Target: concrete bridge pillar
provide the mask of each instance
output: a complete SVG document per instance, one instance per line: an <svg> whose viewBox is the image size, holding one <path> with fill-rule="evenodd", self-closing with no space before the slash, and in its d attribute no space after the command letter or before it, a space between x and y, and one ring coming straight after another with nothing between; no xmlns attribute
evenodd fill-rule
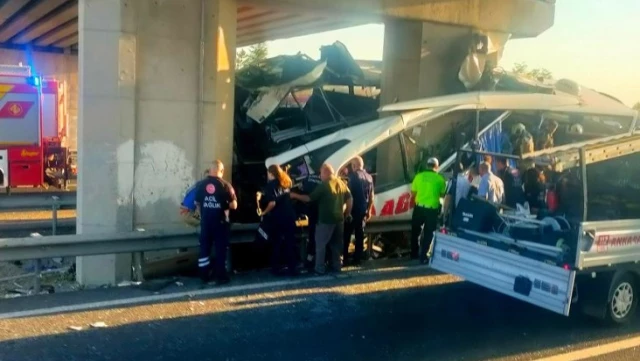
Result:
<svg viewBox="0 0 640 361"><path fill-rule="evenodd" d="M383 71L381 85L381 104L387 104L468 91L458 77L460 68L469 51L473 29L468 27L391 18L385 21L385 34L383 52ZM510 35L494 32L488 34L493 46L501 50L488 55L488 60L497 65L502 54L502 50ZM378 151L377 169L389 169L389 164L397 161L397 149ZM394 181L384 177L397 177L399 175L380 173L378 182L385 183Z"/></svg>
<svg viewBox="0 0 640 361"><path fill-rule="evenodd" d="M151 0L81 0L79 4L79 30L80 34L79 59L79 113L78 136L79 149L78 226L78 233L103 233L126 232L141 228L148 230L163 229L180 226L178 210L184 192L214 158L222 159L230 169L232 157L236 15L236 0L157 1ZM131 254L84 257L77 257L77 280L87 285L113 284L131 277Z"/></svg>

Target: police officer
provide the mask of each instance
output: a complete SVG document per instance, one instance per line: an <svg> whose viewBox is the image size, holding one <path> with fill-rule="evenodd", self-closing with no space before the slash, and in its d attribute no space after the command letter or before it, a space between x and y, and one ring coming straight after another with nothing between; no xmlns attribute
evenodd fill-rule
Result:
<svg viewBox="0 0 640 361"><path fill-rule="evenodd" d="M311 202L306 204L306 213L309 222L308 227L308 233L307 254L306 267L311 269L315 266L314 262L316 242L315 238L316 228L318 221L318 206L317 202ZM302 183L301 193L305 195L310 195L322 181L318 173L314 174L310 174Z"/></svg>
<svg viewBox="0 0 640 361"><path fill-rule="evenodd" d="M411 186L411 190L416 204L412 216L411 253L411 259L419 258L422 263L426 261L426 255L431 243L433 235L436 229L440 212L440 198L445 195L446 187L446 183L444 177L437 172L439 166L439 162L437 158L432 157L427 160L426 169L415 176ZM424 235L418 247L418 240L424 226Z"/></svg>
<svg viewBox="0 0 640 361"><path fill-rule="evenodd" d="M230 229L229 210L237 209L237 200L235 192L231 184L222 179L224 171L224 164L219 160L215 160L210 168L209 176L197 184L195 201L201 217L199 242L200 246L199 259L199 269L201 280L205 283L209 282L211 270L210 258L212 243L215 247L214 271L217 284L224 284L230 282L227 274L225 265L230 236Z"/></svg>
<svg viewBox="0 0 640 361"><path fill-rule="evenodd" d="M364 245L364 231L365 223L370 217L374 199L374 188L372 176L364 169L364 161L359 155L351 160L351 170L348 175L347 184L353 199L353 204L351 214L351 219L345 220L343 251L343 265L349 264L348 257L348 252L351 241L351 234L355 232L355 252L352 264L359 265L361 261Z"/></svg>
<svg viewBox="0 0 640 361"><path fill-rule="evenodd" d="M281 268L281 254L284 253L287 267L287 274L292 275L297 275L297 259L295 249L296 213L290 197L290 191L292 186L292 182L289 176L277 165L270 165L267 171L268 182L265 188L264 199L267 207L261 212L263 219L263 223L267 224L268 233L272 246L272 273L276 274L280 274Z"/></svg>

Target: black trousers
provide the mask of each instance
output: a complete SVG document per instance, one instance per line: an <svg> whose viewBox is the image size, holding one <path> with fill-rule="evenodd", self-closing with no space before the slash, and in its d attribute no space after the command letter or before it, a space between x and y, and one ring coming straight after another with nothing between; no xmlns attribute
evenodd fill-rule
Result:
<svg viewBox="0 0 640 361"><path fill-rule="evenodd" d="M295 236L296 228L295 221L287 222L283 221L271 225L269 233L269 238L272 245L272 250L271 263L272 271L276 272L280 271L282 263L286 265L289 272L294 272L297 266L296 247L296 240Z"/></svg>
<svg viewBox="0 0 640 361"><path fill-rule="evenodd" d="M315 237L317 222L317 216L313 216L309 215L308 233L307 254L308 255L315 256L316 250L315 251L316 242Z"/></svg>
<svg viewBox="0 0 640 361"><path fill-rule="evenodd" d="M200 278L204 281L208 281L211 273L211 263L210 258L212 246L215 250L214 269L216 279L224 279L228 277L226 270L226 265L227 251L230 239L230 225L223 222L206 222L206 220L201 220L201 230L199 238L199 272Z"/></svg>
<svg viewBox="0 0 640 361"><path fill-rule="evenodd" d="M426 259L426 255L429 249L433 236L433 235L437 228L438 217L440 210L439 208L429 208L418 206L416 206L413 211L412 217L411 248L411 258L418 258L422 261ZM419 245L419 239L424 226L424 235Z"/></svg>
<svg viewBox="0 0 640 361"><path fill-rule="evenodd" d="M351 235L355 232L355 251L353 261L357 263L361 261L364 247L364 231L365 223L364 216L353 216L352 221L344 223L343 253L343 259L346 261L348 257L348 252L351 241Z"/></svg>

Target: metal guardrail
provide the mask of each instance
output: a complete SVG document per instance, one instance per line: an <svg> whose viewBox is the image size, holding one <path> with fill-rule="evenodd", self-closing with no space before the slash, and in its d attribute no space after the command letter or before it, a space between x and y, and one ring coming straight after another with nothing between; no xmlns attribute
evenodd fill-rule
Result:
<svg viewBox="0 0 640 361"><path fill-rule="evenodd" d="M197 232L191 230L180 229L167 231L138 231L115 234L84 234L0 239L0 261L13 261L59 257L82 256L124 253L144 252L171 249L189 248L198 246ZM253 242L258 224L233 224L231 244ZM410 222L372 222L366 229L366 233L378 233L410 230Z"/></svg>
<svg viewBox="0 0 640 361"><path fill-rule="evenodd" d="M4 221L0 222L0 235L1 237L3 232L35 231L51 229L53 228L53 219L50 220L45 219L41 220L10 221ZM76 218L65 218L56 220L56 229L68 229L76 227Z"/></svg>
<svg viewBox="0 0 640 361"><path fill-rule="evenodd" d="M7 221L0 222L0 231L6 232L17 231L21 231L42 230L51 227L52 233L54 236L56 233L58 228L73 228L76 224L76 218L69 218L61 220L58 220L57 213L61 206L61 200L59 196L53 195L49 199L52 216L50 220L31 220Z"/></svg>
<svg viewBox="0 0 640 361"><path fill-rule="evenodd" d="M53 197L57 197L58 206L66 208L76 208L76 192L52 192L30 193L16 193L9 195L0 195L0 211L23 210L52 209L51 208L54 204Z"/></svg>
<svg viewBox="0 0 640 361"><path fill-rule="evenodd" d="M0 280L5 281L19 278L34 277L34 291L39 294L41 287L41 260L49 258L127 253L133 253L133 267L136 279L142 281L143 252L198 247L197 231L184 229L173 231L138 231L115 234L93 234L55 235L59 224L56 218L57 206L54 202L53 209L52 230L53 236L42 237L10 238L0 239L0 261L12 261L35 260L35 272ZM231 244L254 242L258 224L233 224L232 229ZM369 233L398 232L410 230L410 222L373 222L368 225L365 231ZM368 250L372 249L372 240L369 236Z"/></svg>

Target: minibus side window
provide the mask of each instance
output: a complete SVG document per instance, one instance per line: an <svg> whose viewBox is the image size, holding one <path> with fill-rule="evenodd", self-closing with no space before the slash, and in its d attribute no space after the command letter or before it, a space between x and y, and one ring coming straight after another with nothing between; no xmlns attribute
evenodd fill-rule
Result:
<svg viewBox="0 0 640 361"><path fill-rule="evenodd" d="M405 172L401 145L399 136L394 136L377 145L375 148L374 148L362 154L366 170L371 174L374 180L374 189L377 194L403 185L407 183Z"/></svg>

